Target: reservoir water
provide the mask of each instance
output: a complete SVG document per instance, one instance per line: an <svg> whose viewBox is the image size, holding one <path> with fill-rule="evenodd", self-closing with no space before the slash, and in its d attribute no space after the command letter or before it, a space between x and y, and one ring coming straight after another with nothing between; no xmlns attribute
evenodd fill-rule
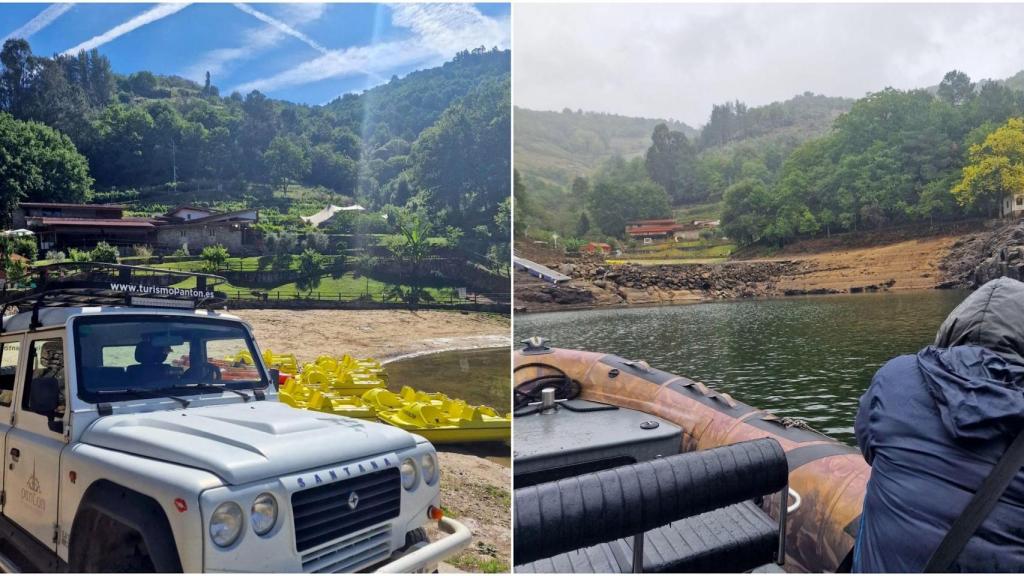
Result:
<svg viewBox="0 0 1024 576"><path fill-rule="evenodd" d="M514 322L516 342L535 335L547 337L553 346L605 352L631 359L646 361L653 367L694 379L733 396L738 400L779 415L802 419L816 429L846 443L854 444L853 423L858 401L878 367L897 355L912 353L931 343L942 320L968 294L959 290L808 297L713 303L679 306L598 310L517 315Z"/></svg>

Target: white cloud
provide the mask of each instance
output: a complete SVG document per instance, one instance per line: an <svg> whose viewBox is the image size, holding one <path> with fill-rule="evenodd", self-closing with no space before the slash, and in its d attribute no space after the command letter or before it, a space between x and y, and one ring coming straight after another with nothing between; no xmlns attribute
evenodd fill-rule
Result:
<svg viewBox="0 0 1024 576"><path fill-rule="evenodd" d="M412 38L335 50L275 75L245 83L234 89L243 93L253 90L269 91L275 89L357 74L376 76L398 67L421 63L431 63L450 58L458 51L483 46L507 47L509 42L509 29L507 20L498 20L486 17L473 6L465 4L401 4L392 6L392 25L408 29L412 34Z"/></svg>
<svg viewBox="0 0 1024 576"><path fill-rule="evenodd" d="M28 39L33 35L48 26L59 17L74 6L70 3L65 3L61 4L52 4L26 23L0 40L0 43L4 42L9 39L16 38Z"/></svg>
<svg viewBox="0 0 1024 576"><path fill-rule="evenodd" d="M234 5L240 10L268 24L279 31L300 40L309 46L323 54L327 53L328 49L318 43L307 35L297 30L293 27L284 22L257 10L246 4L240 3Z"/></svg>
<svg viewBox="0 0 1024 576"><path fill-rule="evenodd" d="M566 107L650 117L679 118L697 126L707 121L713 103L739 99L751 105L762 105L807 91L836 96L859 97L887 86L903 89L937 85L945 72L957 67L976 79L1008 77L1024 67L1024 36L1018 32L1024 6L1007 4L789 4L653 5L524 3L515 6L515 103L528 108L559 110Z"/></svg>
<svg viewBox="0 0 1024 576"><path fill-rule="evenodd" d="M176 3L174 4L160 4L103 33L67 50L63 54L72 55L84 50L92 50L141 27L174 14L187 7L188 3Z"/></svg>
<svg viewBox="0 0 1024 576"><path fill-rule="evenodd" d="M291 35L286 33L282 28L293 28L320 19L326 11L327 5L314 3L281 4L281 25L270 23L244 31L241 44L235 47L218 49L207 52L196 62L187 68L183 76L201 81L207 71L214 77L229 70L234 64L252 59L279 44ZM235 5L241 10L251 15L254 10L246 5ZM264 18L258 17L261 21L266 22ZM270 17L260 12L261 16ZM313 45L320 46L315 41ZM322 53L326 50L317 50Z"/></svg>

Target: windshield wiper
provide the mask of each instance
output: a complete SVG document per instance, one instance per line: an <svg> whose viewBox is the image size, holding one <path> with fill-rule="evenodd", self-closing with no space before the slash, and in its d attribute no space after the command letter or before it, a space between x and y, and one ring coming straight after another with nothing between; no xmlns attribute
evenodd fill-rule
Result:
<svg viewBox="0 0 1024 576"><path fill-rule="evenodd" d="M124 388L126 389L108 390L97 390L96 393L100 395L105 395L124 394L131 395L138 398L158 398L165 397L174 400L181 404L183 408L188 408L192 401L187 399L167 394L160 393L170 388L156 389Z"/></svg>
<svg viewBox="0 0 1024 576"><path fill-rule="evenodd" d="M249 402L251 398L247 393L241 390L230 388L225 384L201 383L195 383L193 384L179 384L174 386L158 389L161 390L200 390L222 392L231 392L243 398L245 402Z"/></svg>

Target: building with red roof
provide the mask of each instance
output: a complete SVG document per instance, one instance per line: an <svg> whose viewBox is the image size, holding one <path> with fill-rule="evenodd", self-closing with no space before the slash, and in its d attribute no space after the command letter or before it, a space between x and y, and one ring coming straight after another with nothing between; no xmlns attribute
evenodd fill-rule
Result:
<svg viewBox="0 0 1024 576"><path fill-rule="evenodd" d="M645 245L674 238L675 233L683 230L683 227L673 219L668 218L666 219L656 219L631 221L627 223L625 231L628 237L641 241Z"/></svg>

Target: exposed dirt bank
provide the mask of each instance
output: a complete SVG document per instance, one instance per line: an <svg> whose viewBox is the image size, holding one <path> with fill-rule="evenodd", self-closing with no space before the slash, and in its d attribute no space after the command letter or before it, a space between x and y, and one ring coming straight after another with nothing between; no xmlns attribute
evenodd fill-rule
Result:
<svg viewBox="0 0 1024 576"><path fill-rule="evenodd" d="M311 361L321 354L339 355L344 353L383 360L409 355L455 349L501 346L510 344L510 319L502 315L437 311L415 311L382 310L366 311L336 310L323 311L239 310L232 312L250 323L262 348L294 353L300 361ZM508 454L508 447L495 446L471 450L441 445L438 450L442 473L441 499L444 509L474 532L474 539L469 549L448 561L457 569L471 571L507 572L510 565L511 550L510 531L510 473L506 459L493 457Z"/></svg>
<svg viewBox="0 0 1024 576"><path fill-rule="evenodd" d="M607 265L593 257L564 262L544 262L573 277L571 284L556 287L518 272L516 278L515 310L527 312L615 306L677 304L712 300L814 294L851 293L896 290L917 290L950 286L943 267L952 248L963 236L957 232L948 232L907 239L904 234L887 234L873 244L870 237L851 237L799 243L770 257L749 252L746 259L716 264L636 265Z"/></svg>

